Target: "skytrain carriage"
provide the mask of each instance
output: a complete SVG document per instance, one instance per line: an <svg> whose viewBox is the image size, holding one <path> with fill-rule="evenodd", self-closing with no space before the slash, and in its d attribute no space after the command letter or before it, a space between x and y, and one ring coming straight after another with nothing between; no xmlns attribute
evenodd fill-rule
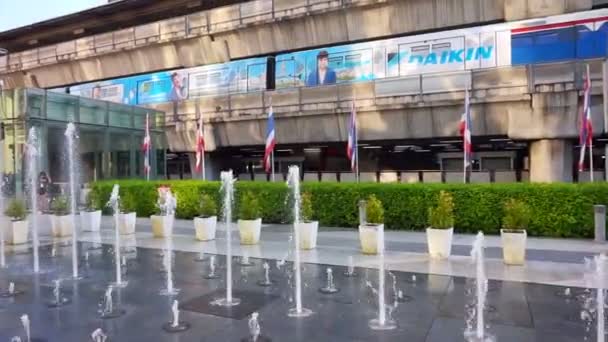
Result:
<svg viewBox="0 0 608 342"><path fill-rule="evenodd" d="M224 63L184 69L158 72L97 82L92 82L66 88L58 88L57 91L69 91L71 94L134 105L142 105L163 102L181 101L190 98L203 96L266 90L268 57L241 60Z"/></svg>
<svg viewBox="0 0 608 342"><path fill-rule="evenodd" d="M312 86L433 73L551 62L604 57L608 55L607 47L608 31L608 9L597 10L530 20L460 29L410 36L282 54L276 57L275 83L277 88Z"/></svg>

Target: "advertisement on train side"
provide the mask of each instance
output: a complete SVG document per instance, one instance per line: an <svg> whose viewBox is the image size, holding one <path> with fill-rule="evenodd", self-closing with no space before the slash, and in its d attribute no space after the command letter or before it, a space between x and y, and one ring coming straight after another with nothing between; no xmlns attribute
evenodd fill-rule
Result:
<svg viewBox="0 0 608 342"><path fill-rule="evenodd" d="M230 93L264 90L266 86L267 58L255 58L220 64L216 64L174 71L167 71L91 83L70 87L69 92L74 95L126 104L135 105L164 102L177 102L192 97Z"/></svg>
<svg viewBox="0 0 608 342"><path fill-rule="evenodd" d="M493 35L484 35L481 41L479 35L468 37L457 35L432 39L416 40L409 37L367 43L339 46L279 55L276 59L276 87L281 88L305 86L309 87L370 80L435 72L454 71L476 68L495 66L495 43Z"/></svg>

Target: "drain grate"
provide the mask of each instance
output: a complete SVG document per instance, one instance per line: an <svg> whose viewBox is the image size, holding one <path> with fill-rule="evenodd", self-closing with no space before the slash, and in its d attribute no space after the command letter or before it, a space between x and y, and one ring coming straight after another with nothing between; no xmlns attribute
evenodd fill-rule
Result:
<svg viewBox="0 0 608 342"><path fill-rule="evenodd" d="M248 291L233 290L233 297L241 300L240 304L235 306L229 307L212 304L215 300L225 297L226 291L222 289L210 293L200 297L197 297L181 304L180 307L183 310L238 320L241 320L247 317L252 313L259 310L280 297L273 295L268 295L263 293Z"/></svg>

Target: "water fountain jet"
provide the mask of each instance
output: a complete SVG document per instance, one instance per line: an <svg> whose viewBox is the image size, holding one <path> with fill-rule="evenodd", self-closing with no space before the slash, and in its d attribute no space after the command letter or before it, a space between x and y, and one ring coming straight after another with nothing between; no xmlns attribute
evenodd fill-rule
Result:
<svg viewBox="0 0 608 342"><path fill-rule="evenodd" d="M67 154L68 159L70 203L70 212L72 224L72 278L75 280L81 279L78 268L78 246L77 242L78 240L77 235L78 229L76 229L77 194L76 190L77 174L78 169L75 154L76 146L75 142L78 138L78 137L74 123L68 123L65 133Z"/></svg>
<svg viewBox="0 0 608 342"><path fill-rule="evenodd" d="M219 278L219 276L216 272L216 268L215 261L216 260L214 255L212 255L211 257L210 255L209 268L209 272L208 274L203 276L205 279L215 279Z"/></svg>
<svg viewBox="0 0 608 342"><path fill-rule="evenodd" d="M31 203L32 227L33 260L33 265L34 273L40 273L39 256L39 243L38 220L38 199L37 195L38 191L38 167L39 147L38 132L36 127L31 127L28 134L27 145L27 165L29 185L30 199Z"/></svg>
<svg viewBox="0 0 608 342"><path fill-rule="evenodd" d="M119 224L120 202L119 190L120 188L118 184L114 184L107 206L111 208L113 212L115 224L115 241L114 246L116 277L116 281L112 285L116 287L127 287L127 282L122 281L122 276L120 250L120 237Z"/></svg>
<svg viewBox="0 0 608 342"><path fill-rule="evenodd" d="M232 288L232 228L232 208L234 192L234 184L235 180L232 171L221 171L221 179L222 183L221 190L224 196L223 201L223 216L225 221L226 231L226 297L214 301L213 304L224 306L235 306L240 304L240 299L233 297Z"/></svg>
<svg viewBox="0 0 608 342"><path fill-rule="evenodd" d="M64 306L70 303L69 299L62 296L61 293L61 279L56 279L58 280L54 280L54 284L52 294L53 292L53 296L52 298L47 304L48 307L52 308L56 308Z"/></svg>
<svg viewBox="0 0 608 342"><path fill-rule="evenodd" d="M270 274L269 276L270 268L270 267L268 263L266 262L263 263L264 275L264 279L259 281L258 280L258 285L264 287L268 287L273 285L273 283L270 279Z"/></svg>
<svg viewBox="0 0 608 342"><path fill-rule="evenodd" d="M287 315L290 317L306 317L312 315L312 310L302 307L302 289L300 255L300 239L298 227L300 219L300 203L301 199L300 190L300 175L298 166L289 166L287 185L292 189L293 202L294 252L295 291L295 295L296 307L289 310Z"/></svg>
<svg viewBox="0 0 608 342"><path fill-rule="evenodd" d="M369 327L373 330L390 330L394 329L398 326L395 321L386 315L387 313L385 293L385 260L384 262L385 252L384 229L380 229L378 235L379 243L378 254L379 268L378 273L379 277L378 286L378 317L370 320Z"/></svg>
<svg viewBox="0 0 608 342"><path fill-rule="evenodd" d="M329 266L326 270L326 285L320 288L319 292L326 294L331 294L339 292L339 290L335 285L333 279L333 271Z"/></svg>
<svg viewBox="0 0 608 342"><path fill-rule="evenodd" d="M125 314L126 311L113 303L113 297L112 295L114 287L111 284L105 291L103 300L101 305L100 316L103 319L110 319L119 317Z"/></svg>
<svg viewBox="0 0 608 342"><path fill-rule="evenodd" d="M488 334L485 330L485 320L484 315L486 308L486 300L488 289L488 280L485 271L484 246L484 234L480 231L476 237L471 250L471 258L475 265L476 272L475 281L475 295L476 299L474 312L475 312L475 328L468 326L464 333L465 339L470 342L489 342L494 341L494 337Z"/></svg>
<svg viewBox="0 0 608 342"><path fill-rule="evenodd" d="M172 321L165 323L162 328L166 331L172 333L182 332L187 330L190 328L190 324L188 322L180 321L179 316L179 302L176 300L174 300L171 308L172 312L172 317L173 315Z"/></svg>

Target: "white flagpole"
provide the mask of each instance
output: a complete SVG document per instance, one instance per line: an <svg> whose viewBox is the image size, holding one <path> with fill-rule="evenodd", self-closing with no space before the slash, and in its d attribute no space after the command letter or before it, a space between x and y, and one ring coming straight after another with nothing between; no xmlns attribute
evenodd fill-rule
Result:
<svg viewBox="0 0 608 342"><path fill-rule="evenodd" d="M202 167L202 180L204 181L206 180L205 165L205 152L203 147L203 150L201 154L202 156L201 155L202 161L201 159Z"/></svg>
<svg viewBox="0 0 608 342"><path fill-rule="evenodd" d="M356 107L356 96L353 96L353 102L352 109L353 113L350 115L354 115L354 120L355 130L354 135L355 135L354 143L355 161L355 165L356 181L358 184L360 179L359 174L359 160L358 139L358 127Z"/></svg>
<svg viewBox="0 0 608 342"><path fill-rule="evenodd" d="M275 181L275 177L274 160L274 148L273 151L271 153L271 181L273 182Z"/></svg>
<svg viewBox="0 0 608 342"><path fill-rule="evenodd" d="M593 137L591 132L590 131L589 143L589 147L590 169L590 181L594 183L594 176L593 153ZM590 71L590 67L588 63L586 66L586 73L587 81L589 84L589 96L590 97L586 98L587 104L587 108L584 109L588 110L590 114L591 112L591 108L590 110L591 102L591 86ZM587 112L586 111L585 114L585 119L587 114ZM585 123L587 123L586 118L585 121ZM591 116L589 119L591 120Z"/></svg>
<svg viewBox="0 0 608 342"><path fill-rule="evenodd" d="M593 144L592 139L591 137L590 144L589 152L590 158L590 181L593 182L594 182L594 174L593 155Z"/></svg>
<svg viewBox="0 0 608 342"><path fill-rule="evenodd" d="M467 158L467 154L466 150L464 150L463 167L463 181L466 185L467 181L467 176L466 178L467 171L467 167L466 162ZM464 139L466 139L465 137Z"/></svg>

